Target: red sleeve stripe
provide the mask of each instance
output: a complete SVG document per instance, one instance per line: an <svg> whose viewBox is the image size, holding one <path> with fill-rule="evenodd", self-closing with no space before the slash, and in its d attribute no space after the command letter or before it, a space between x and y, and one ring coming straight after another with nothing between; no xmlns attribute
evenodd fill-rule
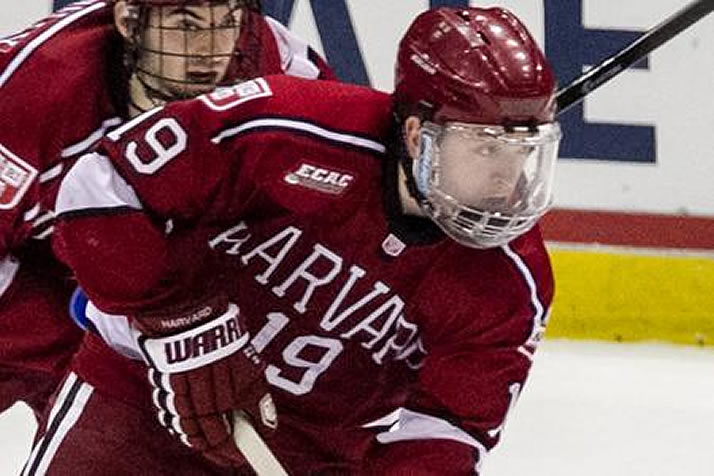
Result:
<svg viewBox="0 0 714 476"><path fill-rule="evenodd" d="M99 2L91 4L86 8L80 10L68 16L55 24L29 42L10 63L0 77L0 88L2 88L12 75L29 56L46 41L67 26L89 14L106 6L106 2ZM79 5L72 5L67 9L76 9Z"/></svg>

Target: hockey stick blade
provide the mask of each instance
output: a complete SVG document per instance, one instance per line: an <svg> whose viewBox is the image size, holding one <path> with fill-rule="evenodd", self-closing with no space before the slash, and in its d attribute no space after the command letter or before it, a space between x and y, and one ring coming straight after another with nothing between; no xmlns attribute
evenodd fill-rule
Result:
<svg viewBox="0 0 714 476"><path fill-rule="evenodd" d="M579 77L563 88L559 90L556 96L558 115L580 102L589 94L604 84L636 62L646 56L651 52L706 16L714 10L714 0L696 0L680 10L649 30L628 46Z"/></svg>
<svg viewBox="0 0 714 476"><path fill-rule="evenodd" d="M258 476L288 476L287 472L255 429L244 412L234 412L233 417L233 435L236 446L241 452Z"/></svg>

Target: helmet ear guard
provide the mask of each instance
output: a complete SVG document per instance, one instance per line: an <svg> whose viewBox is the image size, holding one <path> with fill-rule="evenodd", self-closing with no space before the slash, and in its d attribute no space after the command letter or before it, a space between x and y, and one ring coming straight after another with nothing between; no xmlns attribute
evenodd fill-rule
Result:
<svg viewBox="0 0 714 476"><path fill-rule="evenodd" d="M409 192L419 203L423 211L455 240L467 246L481 248L499 246L528 231L548 209L552 200L551 187L560 131L555 121L555 76L544 55L523 24L508 11L500 8L443 8L425 11L411 25L400 43L395 73L395 111L401 126L410 115L422 120L419 155L413 158L403 146L400 156ZM482 149L500 150L500 154L462 153ZM454 147L455 139L461 140L462 148ZM514 173L515 164L523 167L521 172ZM483 178L489 175L496 177L490 183Z"/></svg>

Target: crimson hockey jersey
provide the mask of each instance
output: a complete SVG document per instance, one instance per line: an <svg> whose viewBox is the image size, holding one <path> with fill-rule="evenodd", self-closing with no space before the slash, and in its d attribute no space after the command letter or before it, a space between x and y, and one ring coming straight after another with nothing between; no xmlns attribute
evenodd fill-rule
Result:
<svg viewBox="0 0 714 476"><path fill-rule="evenodd" d="M267 371L281 422L271 445L279 460L294 474L476 474L487 451L497 443L506 415L523 388L554 292L549 261L538 228L501 248L478 250L455 244L425 219L401 216L396 200L396 164L389 147L394 133L391 96L358 86L276 77L261 78L193 100L150 111L111 133L98 153L82 157L65 178L56 204L59 217L56 245L97 307L108 313L125 314L168 306L214 293L227 293L246 317L253 343L269 365ZM126 329L131 321L106 315L97 323L110 345L126 355L137 356ZM121 395L127 387L100 369L92 384ZM84 367L108 365L99 352ZM126 380L140 381L142 376L126 376Z"/></svg>

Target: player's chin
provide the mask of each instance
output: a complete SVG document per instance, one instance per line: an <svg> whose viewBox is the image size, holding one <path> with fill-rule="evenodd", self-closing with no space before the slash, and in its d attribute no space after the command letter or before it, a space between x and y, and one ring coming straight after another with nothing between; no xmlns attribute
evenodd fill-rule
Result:
<svg viewBox="0 0 714 476"><path fill-rule="evenodd" d="M212 82L213 83L188 83L174 84L166 88L166 89L170 96L181 99L187 99L196 97L203 94L209 93L216 88L217 84Z"/></svg>
<svg viewBox="0 0 714 476"><path fill-rule="evenodd" d="M216 72L198 72L188 73L183 80L173 80L165 77L164 86L168 93L172 96L182 98L186 98L195 97L202 94L207 93L213 90L217 87L222 75Z"/></svg>
<svg viewBox="0 0 714 476"><path fill-rule="evenodd" d="M211 83L209 84L196 84L190 85L184 90L187 92L187 96L191 97L195 97L199 95L208 93L212 91L217 87L217 83Z"/></svg>

